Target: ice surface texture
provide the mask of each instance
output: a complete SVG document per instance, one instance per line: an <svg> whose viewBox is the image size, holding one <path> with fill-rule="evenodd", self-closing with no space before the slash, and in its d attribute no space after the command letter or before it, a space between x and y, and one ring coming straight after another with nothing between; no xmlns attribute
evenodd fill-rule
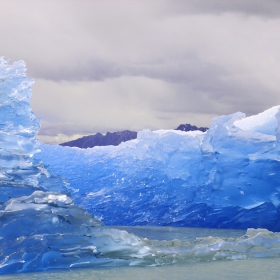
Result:
<svg viewBox="0 0 280 280"><path fill-rule="evenodd" d="M97 147L85 150L77 148L45 145L41 145L42 152L37 155L57 173L66 178L72 187L73 198L76 204L82 207L97 217L101 217L106 225L158 225L233 228L261 227L276 231L280 230L279 212L280 196L280 184L279 121L280 117L279 110L280 106L276 106L258 115L246 118L243 113L238 113L213 119L210 128L206 133L196 132L166 131L162 130L153 132L145 130L138 133L138 138L115 147Z"/></svg>

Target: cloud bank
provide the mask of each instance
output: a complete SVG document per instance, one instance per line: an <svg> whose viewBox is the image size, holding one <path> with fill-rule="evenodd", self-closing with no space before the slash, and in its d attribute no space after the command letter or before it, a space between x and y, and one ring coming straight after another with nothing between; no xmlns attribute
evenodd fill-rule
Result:
<svg viewBox="0 0 280 280"><path fill-rule="evenodd" d="M35 79L32 103L35 114L43 119L40 137L47 142L58 142L60 138L66 140L77 135L83 135L127 129L136 130L145 129L175 128L181 123L192 123L199 126L208 126L214 116L241 111L249 115L257 113L280 103L280 34L280 1L243 0L227 1L218 0L162 1L51 1L3 1L0 16L1 54L13 61L22 59L26 61L29 75Z"/></svg>

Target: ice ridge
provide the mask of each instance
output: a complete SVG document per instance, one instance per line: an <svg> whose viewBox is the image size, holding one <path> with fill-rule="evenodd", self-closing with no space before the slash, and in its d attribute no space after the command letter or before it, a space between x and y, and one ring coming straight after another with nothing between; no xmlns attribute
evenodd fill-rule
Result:
<svg viewBox="0 0 280 280"><path fill-rule="evenodd" d="M280 201L280 163L279 150L280 106L275 106L258 115L247 117L240 112L225 116L214 118L208 131L204 133L199 131L193 132L186 132L171 130L150 131L145 130L138 133L137 139L124 143L116 147L97 147L85 150L74 148L40 144L41 153L37 155L57 173L66 178L72 186L73 198L76 204L82 207L97 217L101 217L106 225L158 225L225 228L237 228L260 227L275 231L280 231L279 211Z"/></svg>

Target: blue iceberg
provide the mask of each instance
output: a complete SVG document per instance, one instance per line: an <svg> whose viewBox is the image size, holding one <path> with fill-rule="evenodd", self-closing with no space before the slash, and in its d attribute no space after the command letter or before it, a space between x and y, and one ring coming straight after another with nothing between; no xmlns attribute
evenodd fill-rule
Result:
<svg viewBox="0 0 280 280"><path fill-rule="evenodd" d="M149 131L145 130L138 133L137 139L123 143L118 146L99 147L83 149L41 144L41 152L36 155L55 172L68 180L75 203L96 217L101 218L106 225L144 225L201 227L245 229L249 227L264 228L276 231L280 230L279 212L280 198L280 144L280 106L275 106L258 115L247 117L241 112L213 119L209 130L204 133L199 131L189 132L170 130Z"/></svg>
<svg viewBox="0 0 280 280"><path fill-rule="evenodd" d="M139 134L139 139L116 148L110 147L84 151L40 144L35 138L41 123L33 114L30 106L31 88L33 81L26 76L25 64L21 61L10 65L4 58L0 58L0 274L64 268L99 266L150 266L199 261L228 260L245 259L259 257L280 257L280 235L264 229L248 229L245 235L237 238L207 237L189 241L153 241L130 234L125 231L103 226L99 219L94 218L89 212L102 217L108 223L146 223L150 221L159 224L177 219L179 226L180 217L203 217L210 223L210 218L219 220L220 224L212 222L213 225L226 225L226 218L230 218L233 211L249 211L245 214L254 221L256 214L262 215L263 224L271 225L271 221L278 221L276 212L278 200L277 187L278 122L271 118L267 120L271 126L264 136L263 130L269 126L256 124L252 133L252 122L238 122L236 115L214 120L209 134L194 133L154 132L145 131ZM238 200L234 197L234 191L229 192L225 190L229 183L224 183L229 175L237 182L248 182L238 192L243 192L244 199ZM57 174L59 162L66 166L61 170L73 185L69 184ZM259 183L249 195L249 175ZM49 167L43 164L42 158L47 159L56 172L52 172ZM274 117L278 117L278 108L273 108L271 112ZM245 175L238 179L236 169L241 170ZM263 181L265 190L256 189ZM78 204L86 207L89 211L75 205L73 199ZM60 153L62 161L55 157L56 152ZM247 147L237 153L237 149L243 145ZM203 212L207 207L208 216L203 216ZM244 214L238 221L244 224ZM236 163L235 170L229 169ZM250 126L248 132L243 126ZM223 142L219 135L228 141ZM54 155L53 165L50 157ZM215 178L220 171L219 180ZM278 222L273 223L277 229ZM189 210L193 206L193 213Z"/></svg>

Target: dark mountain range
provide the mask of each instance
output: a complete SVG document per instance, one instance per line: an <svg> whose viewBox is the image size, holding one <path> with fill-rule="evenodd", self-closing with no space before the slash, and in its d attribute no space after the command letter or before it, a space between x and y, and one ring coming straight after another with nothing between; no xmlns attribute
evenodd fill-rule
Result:
<svg viewBox="0 0 280 280"><path fill-rule="evenodd" d="M100 133L98 133L94 135L85 136L81 138L67 142L62 143L59 145L63 146L66 146L84 148L91 148L97 146L105 146L112 145L116 146L123 142L137 138L137 132L126 130L124 131L116 132L110 133L112 132L107 132L105 136ZM174 130L190 131L199 130L203 132L204 132L209 128L203 127L199 128L195 126L188 124L181 124Z"/></svg>
<svg viewBox="0 0 280 280"><path fill-rule="evenodd" d="M137 132L127 130L123 131L110 133L112 132L107 132L105 136L100 133L98 133L94 135L85 136L81 138L60 144L62 146L66 146L84 148L91 148L97 146L105 146L112 145L116 146L123 142L137 138Z"/></svg>
<svg viewBox="0 0 280 280"><path fill-rule="evenodd" d="M181 124L174 130L189 131L194 131L199 130L203 132L205 132L209 129L206 127L198 127L194 125L188 124Z"/></svg>

